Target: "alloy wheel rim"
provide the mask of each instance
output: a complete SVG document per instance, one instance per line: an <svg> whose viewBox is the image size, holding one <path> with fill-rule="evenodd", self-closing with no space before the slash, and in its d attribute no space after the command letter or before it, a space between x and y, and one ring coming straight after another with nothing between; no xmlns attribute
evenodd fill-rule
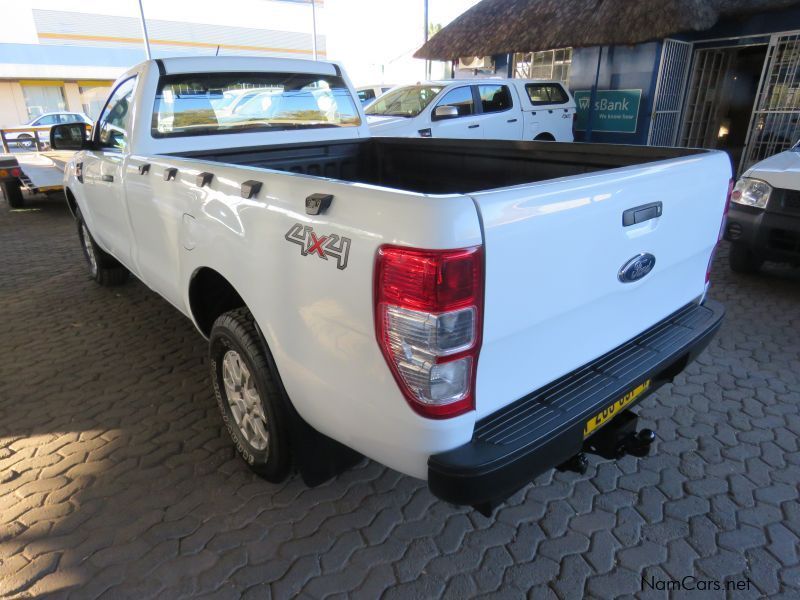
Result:
<svg viewBox="0 0 800 600"><path fill-rule="evenodd" d="M97 263L93 247L91 242L91 238L85 223L81 223L82 235L82 240L85 253L90 266L91 274L95 275L97 271Z"/></svg>
<svg viewBox="0 0 800 600"><path fill-rule="evenodd" d="M222 361L222 375L227 401L230 407L234 420L241 434L252 447L259 451L267 450L269 441L269 434L267 420L260 397L255 385L255 380L247 366L237 351L229 349L225 354Z"/></svg>

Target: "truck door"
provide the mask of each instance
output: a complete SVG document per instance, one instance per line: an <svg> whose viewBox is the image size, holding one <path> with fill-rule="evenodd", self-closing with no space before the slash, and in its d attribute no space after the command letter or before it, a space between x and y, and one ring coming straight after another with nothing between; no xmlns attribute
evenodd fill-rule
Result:
<svg viewBox="0 0 800 600"><path fill-rule="evenodd" d="M85 197L88 207L87 222L93 235L104 249L111 253L129 269L133 268L131 257L132 236L126 208L123 181L127 156L127 147L130 128L130 111L137 78L133 77L120 83L109 98L101 114L94 140L96 146L85 154L82 167Z"/></svg>
<svg viewBox="0 0 800 600"><path fill-rule="evenodd" d="M480 128L480 124L475 112L475 104L471 85L466 85L449 90L431 110L431 125L432 137L447 138L482 138L483 135ZM436 108L447 106L454 107L457 111L457 115L449 116L436 116Z"/></svg>
<svg viewBox="0 0 800 600"><path fill-rule="evenodd" d="M522 116L518 99L515 101L508 85L498 84L478 84L477 89L477 100L480 104L480 128L485 139L511 140L522 140Z"/></svg>

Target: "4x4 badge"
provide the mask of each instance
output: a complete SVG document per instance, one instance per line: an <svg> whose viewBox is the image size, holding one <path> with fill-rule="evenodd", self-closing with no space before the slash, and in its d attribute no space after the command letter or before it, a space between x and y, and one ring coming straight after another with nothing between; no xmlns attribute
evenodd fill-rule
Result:
<svg viewBox="0 0 800 600"><path fill-rule="evenodd" d="M325 260L331 257L336 259L338 269L342 270L347 267L351 239L334 234L324 235L317 235L311 226L304 226L296 222L285 235L286 240L300 246L302 256L315 255Z"/></svg>

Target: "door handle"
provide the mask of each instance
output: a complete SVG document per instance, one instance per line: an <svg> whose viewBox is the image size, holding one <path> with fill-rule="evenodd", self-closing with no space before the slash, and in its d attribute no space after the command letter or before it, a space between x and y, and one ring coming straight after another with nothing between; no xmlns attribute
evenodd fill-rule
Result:
<svg viewBox="0 0 800 600"><path fill-rule="evenodd" d="M516 118L511 119L507 120L507 123L513 123L517 122L518 119Z"/></svg>
<svg viewBox="0 0 800 600"><path fill-rule="evenodd" d="M473 125L469 125L468 128L471 129L477 128L481 125L477 124L471 124Z"/></svg>
<svg viewBox="0 0 800 600"><path fill-rule="evenodd" d="M115 180L114 179L113 175L109 175L105 174L103 175L101 175L101 181L106 182L112 182Z"/></svg>
<svg viewBox="0 0 800 600"><path fill-rule="evenodd" d="M660 217L663 211L663 206L661 201L646 204L625 210L623 213L623 227L625 227L643 222Z"/></svg>

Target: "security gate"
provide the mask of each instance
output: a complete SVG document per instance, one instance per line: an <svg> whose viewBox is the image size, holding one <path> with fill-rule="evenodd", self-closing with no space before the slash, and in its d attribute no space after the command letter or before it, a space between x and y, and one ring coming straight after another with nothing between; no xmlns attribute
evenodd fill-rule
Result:
<svg viewBox="0 0 800 600"><path fill-rule="evenodd" d="M687 75L691 57L692 43L670 39L665 39L663 43L660 62L647 145L662 146L671 146L675 145L678 128L685 90Z"/></svg>
<svg viewBox="0 0 800 600"><path fill-rule="evenodd" d="M758 90L755 107L749 126L745 144L744 157L740 166L740 173L757 162L791 147L800 137L800 32L788 34L776 34L771 37L764 68Z"/></svg>
<svg viewBox="0 0 800 600"><path fill-rule="evenodd" d="M730 53L723 49L702 49L695 52L690 83L686 103L679 145L686 147L701 147L712 148L716 146L717 127L725 77L730 63Z"/></svg>

